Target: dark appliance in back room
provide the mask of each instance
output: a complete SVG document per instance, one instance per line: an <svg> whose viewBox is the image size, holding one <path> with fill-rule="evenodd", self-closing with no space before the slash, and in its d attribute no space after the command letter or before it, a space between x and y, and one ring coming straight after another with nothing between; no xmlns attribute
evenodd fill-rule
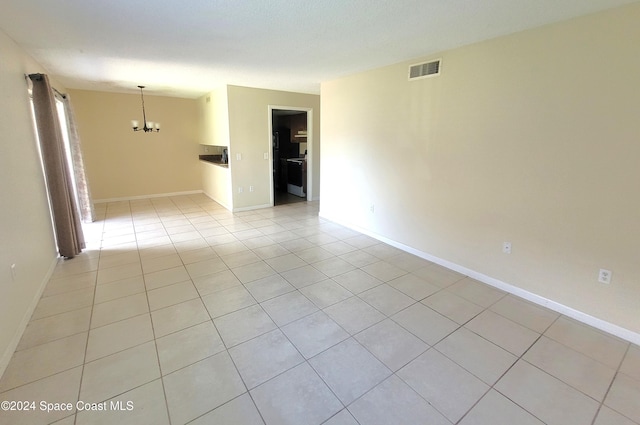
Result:
<svg viewBox="0 0 640 425"><path fill-rule="evenodd" d="M287 160L287 167L288 179L287 192L300 197L306 197L306 160L302 158L297 159L291 158Z"/></svg>
<svg viewBox="0 0 640 425"><path fill-rule="evenodd" d="M272 149L273 167L273 175L274 189L277 191L286 191L287 179L287 170L282 167L281 162L286 160L288 157L288 150L289 146L287 141L289 136L289 130L281 128L273 132L273 145Z"/></svg>

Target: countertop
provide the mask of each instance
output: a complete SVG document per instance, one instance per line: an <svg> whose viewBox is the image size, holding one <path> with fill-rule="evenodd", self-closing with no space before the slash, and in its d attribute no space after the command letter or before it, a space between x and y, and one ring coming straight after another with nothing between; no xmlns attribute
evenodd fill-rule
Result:
<svg viewBox="0 0 640 425"><path fill-rule="evenodd" d="M223 163L222 160L222 156L220 155L199 155L199 159L202 161L215 165L225 168L228 168L228 163Z"/></svg>

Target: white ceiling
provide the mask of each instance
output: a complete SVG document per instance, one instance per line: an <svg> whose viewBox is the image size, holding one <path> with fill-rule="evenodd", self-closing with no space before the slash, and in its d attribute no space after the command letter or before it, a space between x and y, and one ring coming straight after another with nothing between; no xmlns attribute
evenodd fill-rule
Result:
<svg viewBox="0 0 640 425"><path fill-rule="evenodd" d="M312 93L319 93L320 83L345 75L435 53L463 45L634 2L630 0L222 0L3 0L0 9L0 28L45 67L49 73L68 88L123 92L135 92L139 84L148 86L145 93L184 97L197 97L222 84L228 84Z"/></svg>

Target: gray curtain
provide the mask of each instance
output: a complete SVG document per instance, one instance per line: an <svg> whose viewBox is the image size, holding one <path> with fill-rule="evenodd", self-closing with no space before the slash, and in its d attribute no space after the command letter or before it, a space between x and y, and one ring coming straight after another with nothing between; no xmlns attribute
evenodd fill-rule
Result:
<svg viewBox="0 0 640 425"><path fill-rule="evenodd" d="M73 171L75 179L78 200L82 221L86 223L95 221L95 216L90 188L86 176L84 165L83 157L76 125L72 106L68 94L63 95L63 101L67 123Z"/></svg>
<svg viewBox="0 0 640 425"><path fill-rule="evenodd" d="M65 156L63 140L56 108L54 95L47 75L41 74L31 74L29 76L33 83L32 93L36 124L43 159L44 169L52 210L54 229L57 241L59 254L64 257L71 258L80 253L85 246L83 234L78 211L73 193L73 185Z"/></svg>

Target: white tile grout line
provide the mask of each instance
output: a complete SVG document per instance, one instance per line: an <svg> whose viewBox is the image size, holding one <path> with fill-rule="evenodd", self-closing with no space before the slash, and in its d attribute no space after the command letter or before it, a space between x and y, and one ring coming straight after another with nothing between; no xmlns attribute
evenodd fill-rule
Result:
<svg viewBox="0 0 640 425"><path fill-rule="evenodd" d="M338 217L320 211L318 215L328 220L337 223L399 249L477 280L488 285L512 294L541 306L559 313L607 333L640 346L640 334L607 321L585 313L568 306L528 291L516 286L471 269L409 246L354 224L342 220Z"/></svg>
<svg viewBox="0 0 640 425"><path fill-rule="evenodd" d="M156 357L158 368L160 372L160 377L163 387L163 392L164 390L164 384L162 370L160 365L160 361L159 356L157 349L157 345L156 348ZM147 297L147 306L149 310L148 313L144 313L149 315L151 314L150 303L149 305L148 294L149 290L146 290L146 282L145 285L145 294ZM96 283L95 281L93 286L94 292L94 301L91 307L93 312L93 307L95 304L95 298L97 287L97 273L96 276ZM138 258L141 265L142 263L142 258L140 255L141 248L138 246L136 241L136 247L137 246L136 251L138 254ZM128 213L131 218L132 225L134 222L134 214L129 205L128 212ZM236 364L232 357L228 354L232 361L235 367L238 374L241 378L244 384L244 380L240 374ZM89 334L91 330L91 327L90 327L88 332L87 333L87 341L85 347L85 359L86 357L86 351L89 340ZM464 324L461 324L455 323L459 326L454 331L450 333L446 336L444 336L441 340L445 338L452 333L464 326ZM153 325L153 320L152 323L152 327L154 338L154 344L156 344L156 341L157 339L155 335L155 328ZM501 376L496 382L500 380L511 368L512 367L518 362L516 361L508 370L504 372ZM518 356L518 360L522 359L522 358L526 353L535 343L535 341L519 358ZM165 393L165 403L167 410L167 414L169 418L170 418L168 410L168 405L166 397L166 391ZM318 312L316 311L324 311L324 308L326 308L330 306L326 306L323 308L318 308L318 310L309 314L309 315L314 314ZM283 333L287 339L298 352L300 351L297 348L284 333ZM294 292L296 291L300 293L307 299L309 299L297 288L290 292ZM261 303L258 303L254 296L249 292L249 293L252 297L256 303L256 304L253 305L257 305L261 306ZM450 285L447 286L439 289L436 293L439 292L446 290L447 287L452 286ZM434 347L437 343L432 345L427 344L427 346L429 346L425 352L429 350ZM103 228L103 234L105 226L104 224L110 218L105 217L104 219ZM82 382L81 380L80 386L78 390L78 397L80 396L80 392L82 387ZM270 317L273 322L273 318L268 314L270 313L267 312L261 307L265 314ZM546 329L544 332L540 333L540 334L536 340L537 342L546 331ZM482 312L488 310L489 310L491 306L487 306L489 307L481 307L483 308ZM216 326L215 323L211 317L210 319L213 324L216 331L218 331ZM416 299L412 300L415 301L410 305L415 305L416 303L420 303L420 300L414 300ZM344 331L349 335L349 337L345 339L353 338L353 334L352 336L349 332ZM300 353L303 359L305 359L304 362L308 363L308 360L310 359L307 359ZM392 316L387 316L387 315L383 313L384 317L393 320L391 317ZM242 283L241 281L242 286L246 289L246 284L250 282L248 282ZM202 298L202 297L198 291L198 297L203 303ZM100 269L99 266L99 261L102 256L101 254L100 256L98 258L98 270ZM182 263L182 265L186 267L186 265L180 256L180 259ZM558 320L558 319L563 316L559 315L558 315L554 321L554 322ZM276 329L280 330L281 328L282 327L276 324ZM157 209L156 209L154 205L154 209L156 212L156 216L158 216L159 217ZM84 366L86 363L85 361L82 366L83 367L82 376L84 373ZM245 382L245 388L249 394L250 396L250 394ZM261 259L257 262L265 262L266 265L266 263L264 259ZM404 275L411 273L405 270L404 269L405 273ZM393 370L390 376L395 375L396 372L393 372ZM464 414L466 415L473 407L473 406ZM222 341L224 346L226 347L226 344L223 339ZM300 239L304 239L304 237L298 235ZM172 242L168 244L166 245L174 245L174 243ZM331 391L333 394L333 390L327 385L327 386ZM105 212L106 213L108 212L108 204ZM250 340L260 337L258 336L257 336L250 339ZM283 372L275 376L280 376L281 374L286 372L287 371ZM275 378L274 376L267 381L266 382L270 381L270 380ZM183 215L184 217L184 213L181 213L176 215ZM248 251L253 252L253 250L252 249L248 249ZM361 268L354 266L356 270ZM331 347L328 348L322 351L323 352L331 348ZM621 364L624 359L624 355L620 363ZM499 301L500 300L496 300L492 305ZM275 272L279 275L283 275L281 273ZM352 294L352 296L359 296L356 294ZM187 327L188 328L194 326L198 326L196 325L198 324ZM124 392L126 392L130 391L134 388L130 389ZM338 343L338 344L344 342L344 340L343 340ZM464 275L460 280L464 279L465 277ZM373 324L368 327L375 326L375 324L374 324ZM228 352L228 347L224 350ZM370 352L365 346L364 348L369 352ZM490 386L489 391L494 386ZM134 237L136 233L134 228L134 230ZM179 331L175 331L178 332L182 331L185 329L183 329ZM240 344L247 342L248 341L244 341ZM177 371L177 370L170 372L173 373ZM142 275L144 280L144 272ZM302 318L298 318L295 320L299 320ZM489 342L494 345L496 345L490 341ZM193 284L193 280L191 279L190 280ZM263 300L263 302L267 301L269 300ZM546 328L548 329L551 325L550 325ZM619 364L618 369L619 371L620 366ZM141 385L145 385L148 383L145 383ZM600 402L600 407L602 404L602 402ZM111 283L117 282L115 281L113 282L108 282ZM229 313L226 314L232 314L233 312ZM314 266L311 264L307 264L312 266ZM452 282L453 285L456 282ZM504 298L504 296L500 298L500 299ZM468 320L472 320L474 318L472 318ZM202 359L198 361L202 361L204 359ZM404 309L411 307L409 306ZM504 319L511 320L507 318L506 318ZM180 370L184 368L184 367L180 369L177 369ZM102 253L102 247L101 249L101 253ZM358 250L362 250L357 248L356 248ZM308 315L307 315L303 317L307 317ZM90 324L91 322L91 317L90 319ZM397 314L397 312L393 313L396 314ZM627 345L627 349L628 351L628 347ZM256 408L258 411L260 413L258 409ZM105 214L105 216L108 215L106 214ZM305 266L302 267L306 267L306 264ZM189 366L184 366L186 367L190 366L188 365ZM376 308L374 307L373 307L374 309ZM469 321L465 322L468 323L468 322ZM409 331L408 331L408 332L412 333ZM537 330L536 333L538 333ZM111 217L114 218L116 217ZM270 218L265 218L268 219ZM163 226L164 228L164 223ZM136 240L137 242L137 237ZM114 266L117 267L119 266ZM274 298L276 297L271 297ZM345 300L340 300L343 301ZM475 317L478 315L474 316ZM127 319L122 319L125 320ZM133 347L128 347L131 348ZM218 354L220 353L215 353ZM421 355L424 353L420 354ZM387 379L389 378L384 378ZM264 383L260 384L261 385ZM255 401L254 404L255 406ZM477 314L480 314L481 312L480 313Z"/></svg>

